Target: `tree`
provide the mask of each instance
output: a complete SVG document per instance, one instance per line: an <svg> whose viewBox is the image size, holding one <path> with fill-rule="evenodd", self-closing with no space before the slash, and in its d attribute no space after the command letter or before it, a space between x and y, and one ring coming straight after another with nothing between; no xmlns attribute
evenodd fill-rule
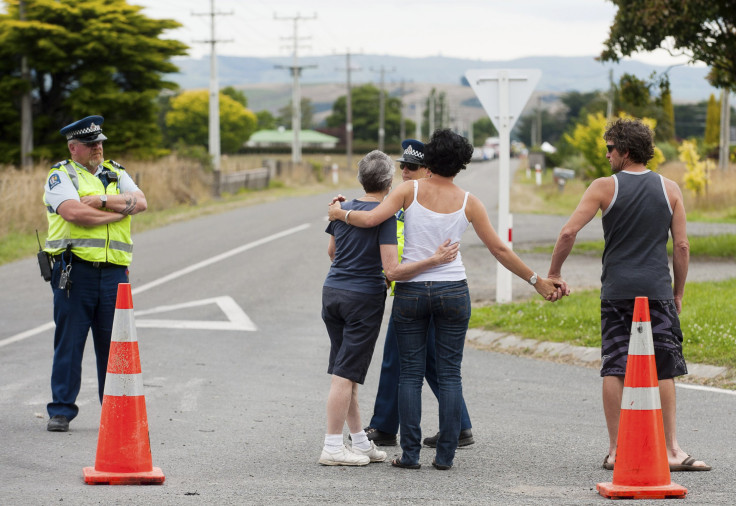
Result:
<svg viewBox="0 0 736 506"><path fill-rule="evenodd" d="M171 100L171 109L166 116L166 123L170 137L176 142L182 142L188 145L195 145L208 146L209 106L209 92L205 90L195 90L184 92ZM257 121L255 114L230 97L221 92L219 97L220 117L221 147L223 153L236 153L255 130Z"/></svg>
<svg viewBox="0 0 736 506"><path fill-rule="evenodd" d="M312 127L314 112L314 108L310 99L306 98L301 98L301 129L311 129ZM276 120L278 125L286 127L288 129L292 129L292 106L293 102L290 100L288 104L280 109L279 110L279 115Z"/></svg>
<svg viewBox="0 0 736 506"><path fill-rule="evenodd" d="M658 102L662 111L662 116L655 132L655 139L667 142L675 139L675 115L669 83L668 81L663 81L660 87L661 93Z"/></svg>
<svg viewBox="0 0 736 506"><path fill-rule="evenodd" d="M219 92L231 98L242 105L243 107L248 108L248 103L247 98L244 92L236 89L232 86L228 86L221 89Z"/></svg>
<svg viewBox="0 0 736 506"><path fill-rule="evenodd" d="M266 110L263 110L256 113L257 121L257 130L271 130L277 127L276 119L270 111Z"/></svg>
<svg viewBox="0 0 736 506"><path fill-rule="evenodd" d="M495 137L499 135L497 130L493 124L489 117L484 117L479 119L473 123L473 136L475 140L475 143L479 145L485 142L488 137Z"/></svg>
<svg viewBox="0 0 736 506"><path fill-rule="evenodd" d="M698 152L696 142L685 140L678 149L680 161L684 162L687 170L683 179L686 188L692 191L697 196L706 191L709 177L709 171L713 169L714 164L712 160L701 161Z"/></svg>
<svg viewBox="0 0 736 506"><path fill-rule="evenodd" d="M713 93L711 94L708 102L706 115L705 136L704 141L706 145L713 146L718 146L720 139L720 118L721 108Z"/></svg>
<svg viewBox="0 0 736 506"><path fill-rule="evenodd" d="M736 11L733 0L611 0L618 8L604 49L600 56L600 60L617 62L623 57L641 51L652 51L659 48L687 55L691 62L702 61L710 67L708 81L717 88L729 88L736 92Z"/></svg>
<svg viewBox="0 0 736 506"><path fill-rule="evenodd" d="M58 131L60 127L91 114L99 114L105 117L104 131L116 151L151 151L160 145L161 137L156 120L156 99L161 89L176 89L176 84L164 80L164 75L179 70L169 61L172 56L185 54L187 46L180 42L162 38L163 31L182 26L173 20L153 20L141 14L143 7L130 5L124 0L71 0L25 2L26 21L19 21L18 1L4 0L6 13L0 16L0 162L16 162L19 158L20 116L19 98L27 88L20 75L20 55L26 55L31 72L31 88L33 103L35 156L50 159L58 159L69 155Z"/></svg>
<svg viewBox="0 0 736 506"><path fill-rule="evenodd" d="M354 139L372 142L377 142L379 123L379 105L380 89L371 84L366 84L361 86L353 88L351 92L352 104ZM384 121L385 139L386 144L396 144L400 142L400 114L401 100L397 97L386 96L385 103L385 117ZM333 103L333 111L326 121L328 127L343 127L346 122L346 96L341 96ZM412 132L412 127L410 121L406 121L407 132Z"/></svg>

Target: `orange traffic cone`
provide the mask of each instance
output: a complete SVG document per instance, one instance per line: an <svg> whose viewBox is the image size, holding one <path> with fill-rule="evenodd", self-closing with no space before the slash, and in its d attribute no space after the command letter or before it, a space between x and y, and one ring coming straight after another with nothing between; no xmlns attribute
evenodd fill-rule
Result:
<svg viewBox="0 0 736 506"><path fill-rule="evenodd" d="M619 421L618 442L612 482L596 484L599 494L608 498L651 499L674 498L684 498L688 492L686 488L671 482L664 431L649 309L647 297L637 297L635 301L621 409Z"/></svg>
<svg viewBox="0 0 736 506"><path fill-rule="evenodd" d="M148 426L138 345L134 320L131 287L129 283L119 283L118 289L102 407L95 466L83 468L85 482L89 484L162 484L165 478L160 468L152 466Z"/></svg>

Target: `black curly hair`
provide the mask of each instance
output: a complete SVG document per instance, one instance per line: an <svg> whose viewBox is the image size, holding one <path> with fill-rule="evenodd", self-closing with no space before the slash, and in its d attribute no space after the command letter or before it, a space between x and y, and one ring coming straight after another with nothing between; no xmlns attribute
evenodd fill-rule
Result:
<svg viewBox="0 0 736 506"><path fill-rule="evenodd" d="M446 177L453 177L457 175L459 171L465 169L467 165L471 160L474 148L465 137L455 133L448 129L438 129L433 134L429 143L425 145L425 165L430 169L433 174Z"/></svg>
<svg viewBox="0 0 736 506"><path fill-rule="evenodd" d="M631 161L645 165L654 157L654 151L653 134L652 130L638 119L633 119L621 118L616 120L608 125L603 136L606 141L612 143L619 154L624 155L628 152Z"/></svg>

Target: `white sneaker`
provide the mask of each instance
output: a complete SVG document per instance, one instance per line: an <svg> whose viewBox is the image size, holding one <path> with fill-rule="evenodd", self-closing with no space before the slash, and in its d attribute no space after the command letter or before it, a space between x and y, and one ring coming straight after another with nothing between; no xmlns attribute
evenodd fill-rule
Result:
<svg viewBox="0 0 736 506"><path fill-rule="evenodd" d="M378 450L374 442L370 440L370 448L367 450L363 450L353 445L350 449L352 453L363 456L367 456L370 460L370 462L381 462L385 461L387 457L387 453L384 451Z"/></svg>
<svg viewBox="0 0 736 506"><path fill-rule="evenodd" d="M352 452L343 445L339 450L333 453L323 449L318 463L322 465L335 466L339 465L350 466L363 466L368 464L372 461L367 455L357 454ZM385 459L385 452L380 452L384 454Z"/></svg>

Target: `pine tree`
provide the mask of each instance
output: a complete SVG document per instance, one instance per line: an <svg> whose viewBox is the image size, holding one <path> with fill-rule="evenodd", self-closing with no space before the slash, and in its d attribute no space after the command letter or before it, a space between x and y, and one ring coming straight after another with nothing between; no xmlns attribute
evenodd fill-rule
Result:
<svg viewBox="0 0 736 506"><path fill-rule="evenodd" d="M720 136L720 104L712 93L709 98L707 109L706 118L705 136L704 140L706 145L718 145Z"/></svg>

